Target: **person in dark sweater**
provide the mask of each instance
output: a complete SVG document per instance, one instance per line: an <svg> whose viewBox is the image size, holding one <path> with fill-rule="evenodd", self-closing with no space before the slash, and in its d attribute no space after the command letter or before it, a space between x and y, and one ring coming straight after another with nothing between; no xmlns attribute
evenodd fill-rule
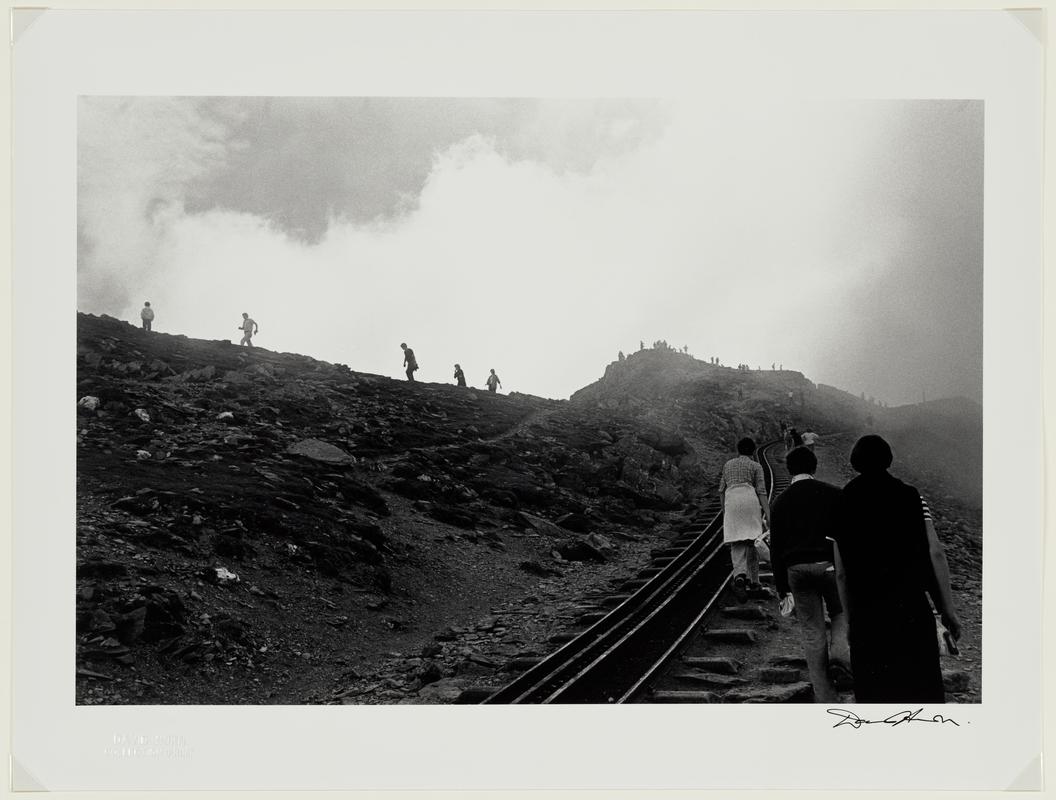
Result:
<svg viewBox="0 0 1056 800"><path fill-rule="evenodd" d="M860 473L842 489L837 507L838 518L849 523L832 527L838 584L849 615L851 664L854 672L855 696L858 703L943 703L945 696L933 603L952 642L960 638L961 626L955 609L948 564L928 508L918 490L888 473L894 458L889 444L878 435L865 435L856 442L850 456L851 466Z"/></svg>
<svg viewBox="0 0 1056 800"><path fill-rule="evenodd" d="M793 482L774 502L771 513L770 547L772 568L779 597L786 603L791 594L804 643L809 675L817 702L837 701L837 691L850 688L849 657L847 638L847 619L840 601L837 585L832 544L828 538L840 495L840 488L813 478L817 468L817 457L807 447L798 447L789 452L785 462ZM826 610L831 624L831 644L827 635L825 618Z"/></svg>

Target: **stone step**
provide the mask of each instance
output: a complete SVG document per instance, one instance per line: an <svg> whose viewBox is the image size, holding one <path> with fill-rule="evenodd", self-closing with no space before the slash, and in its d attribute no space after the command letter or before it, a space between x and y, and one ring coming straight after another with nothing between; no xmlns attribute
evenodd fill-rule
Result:
<svg viewBox="0 0 1056 800"><path fill-rule="evenodd" d="M721 612L724 616L736 619L754 621L765 621L771 619L772 615L762 608L748 605L742 606L729 606L721 608Z"/></svg>
<svg viewBox="0 0 1056 800"><path fill-rule="evenodd" d="M654 577L662 571L662 567L657 566L655 567L647 567L641 570L639 574L642 578L646 578L646 579Z"/></svg>
<svg viewBox="0 0 1056 800"><path fill-rule="evenodd" d="M712 687L727 688L743 686L749 682L745 678L718 674L704 671L692 670L685 670L675 673L671 673L670 678L676 681L687 683L700 684Z"/></svg>
<svg viewBox="0 0 1056 800"><path fill-rule="evenodd" d="M676 556L656 556L651 558L653 564L661 566L668 564L674 560Z"/></svg>
<svg viewBox="0 0 1056 800"><path fill-rule="evenodd" d="M802 670L788 667L764 667L755 671L754 676L760 683L767 684L792 684L802 680Z"/></svg>
<svg viewBox="0 0 1056 800"><path fill-rule="evenodd" d="M711 629L704 632L704 638L709 641L736 644L755 644L758 639L758 635L755 631L744 629Z"/></svg>
<svg viewBox="0 0 1056 800"><path fill-rule="evenodd" d="M794 668L801 669L807 669L807 664L806 659L802 656L787 654L780 654L774 656L769 659L768 663L773 666Z"/></svg>
<svg viewBox="0 0 1056 800"><path fill-rule="evenodd" d="M712 657L686 656L682 658L682 662L685 666L720 674L731 675L737 674L741 668L741 663L731 658L719 657Z"/></svg>
<svg viewBox="0 0 1056 800"><path fill-rule="evenodd" d="M659 690L653 692L650 696L651 702L658 703L715 703L719 701L719 696L714 692L695 690Z"/></svg>
<svg viewBox="0 0 1056 800"><path fill-rule="evenodd" d="M750 687L730 690L723 695L723 700L727 702L746 703L778 703L801 702L813 702L814 697L812 687L808 681L780 686L762 687Z"/></svg>
<svg viewBox="0 0 1056 800"><path fill-rule="evenodd" d="M614 594L616 595L611 595L602 600L602 606L607 607L614 607L620 605L632 596L632 594Z"/></svg>

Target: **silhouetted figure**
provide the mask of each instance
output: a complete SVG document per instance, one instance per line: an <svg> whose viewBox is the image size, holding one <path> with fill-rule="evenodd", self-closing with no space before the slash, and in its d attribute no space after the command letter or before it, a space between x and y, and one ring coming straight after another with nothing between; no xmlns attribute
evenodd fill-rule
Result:
<svg viewBox="0 0 1056 800"><path fill-rule="evenodd" d="M622 362L625 360L625 356L622 350L618 352L618 361Z"/></svg>
<svg viewBox="0 0 1056 800"><path fill-rule="evenodd" d="M644 341L640 340L640 351L644 350L645 348Z"/></svg>
<svg viewBox="0 0 1056 800"><path fill-rule="evenodd" d="M154 312L149 301L146 301L141 312L141 321L143 330L150 332L152 328L152 322L154 318Z"/></svg>
<svg viewBox="0 0 1056 800"><path fill-rule="evenodd" d="M771 366L771 370L774 371L776 371L776 362L773 362Z"/></svg>
<svg viewBox="0 0 1056 800"><path fill-rule="evenodd" d="M414 377L413 373L418 369L418 366L414 352L405 342L400 345L404 352L404 365L406 369L406 374L408 381L414 382Z"/></svg>
<svg viewBox="0 0 1056 800"><path fill-rule="evenodd" d="M243 331L243 336L240 342L240 346L245 345L253 347L251 339L253 335L259 332L259 327L256 322L249 317L248 313L242 312L243 322L238 328Z"/></svg>
<svg viewBox="0 0 1056 800"><path fill-rule="evenodd" d="M792 442L793 448L803 446L803 439L800 433L796 429L795 427L792 427L789 432Z"/></svg>
<svg viewBox="0 0 1056 800"><path fill-rule="evenodd" d="M759 588L758 558L755 543L763 534L763 519L769 526L770 514L762 466L751 457L755 452L755 442L749 438L742 438L737 444L738 456L724 463L718 491L723 508L723 530L724 542L729 544L734 576L733 591L738 601L743 603L747 598L747 590Z"/></svg>
<svg viewBox="0 0 1056 800"><path fill-rule="evenodd" d="M491 369L489 375L486 380L487 387L490 393L494 393L497 391L497 387L501 387L501 382L494 369Z"/></svg>
<svg viewBox="0 0 1056 800"><path fill-rule="evenodd" d="M456 381L458 386L463 387L467 386L463 370L457 362L454 366L455 371L453 376Z"/></svg>
<svg viewBox="0 0 1056 800"><path fill-rule="evenodd" d="M817 458L808 450L796 448L787 455L786 464L792 483L775 499L771 514L770 549L772 570L779 598L784 599L791 593L816 703L836 701L838 685L833 683L845 684L849 676L849 650L847 640L847 616L840 601L835 573L833 547L827 537L829 521L835 511L840 495L840 488L813 478L817 468ZM826 610L831 622L831 645L826 630ZM830 652L834 660L830 666Z"/></svg>
<svg viewBox="0 0 1056 800"><path fill-rule="evenodd" d="M928 595L952 641L960 638L961 626L954 607L947 559L937 537L927 504L916 489L888 473L893 457L889 444L879 436L867 435L860 438L851 451L850 464L859 474L842 489L829 536L835 541L834 554L841 601L849 614L849 635L856 702L863 703L943 703L945 698L934 616Z"/></svg>

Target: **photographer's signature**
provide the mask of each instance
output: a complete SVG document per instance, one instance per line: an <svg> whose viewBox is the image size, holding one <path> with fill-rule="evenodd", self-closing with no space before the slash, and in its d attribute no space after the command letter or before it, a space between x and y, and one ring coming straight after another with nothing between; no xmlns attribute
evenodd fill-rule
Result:
<svg viewBox="0 0 1056 800"><path fill-rule="evenodd" d="M833 727L839 727L847 725L857 729L864 725L879 724L896 726L906 723L926 723L949 724L960 727L959 723L952 719L936 714L930 717L922 716L923 712L922 707L914 711L908 710L900 711L881 719L870 720L862 718L852 711L838 708L829 708L826 713L836 716L840 719Z"/></svg>

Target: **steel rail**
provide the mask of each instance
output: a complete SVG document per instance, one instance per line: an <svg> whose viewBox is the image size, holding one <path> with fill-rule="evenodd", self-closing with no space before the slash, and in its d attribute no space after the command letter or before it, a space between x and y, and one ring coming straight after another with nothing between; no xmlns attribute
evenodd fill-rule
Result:
<svg viewBox="0 0 1056 800"><path fill-rule="evenodd" d="M676 656L683 651L698 633L701 624L712 611L733 577L731 571L716 589L714 593L686 627L679 634L668 648L655 662L624 694L618 702L634 702L642 698L650 685ZM780 445L781 439L767 443L759 448L760 458L768 493L768 500L772 503L778 488L783 489L787 483L776 479L772 463L766 455L771 449Z"/></svg>
<svg viewBox="0 0 1056 800"><path fill-rule="evenodd" d="M574 639L484 700L482 704L543 703L627 703L642 692L650 680L679 652L720 597L732 576L722 557L722 517L718 513L686 548L641 588ZM764 473L772 495L774 483L774 471L763 456ZM778 442L769 442L760 449L761 455ZM699 605L701 596L707 598L703 606Z"/></svg>

